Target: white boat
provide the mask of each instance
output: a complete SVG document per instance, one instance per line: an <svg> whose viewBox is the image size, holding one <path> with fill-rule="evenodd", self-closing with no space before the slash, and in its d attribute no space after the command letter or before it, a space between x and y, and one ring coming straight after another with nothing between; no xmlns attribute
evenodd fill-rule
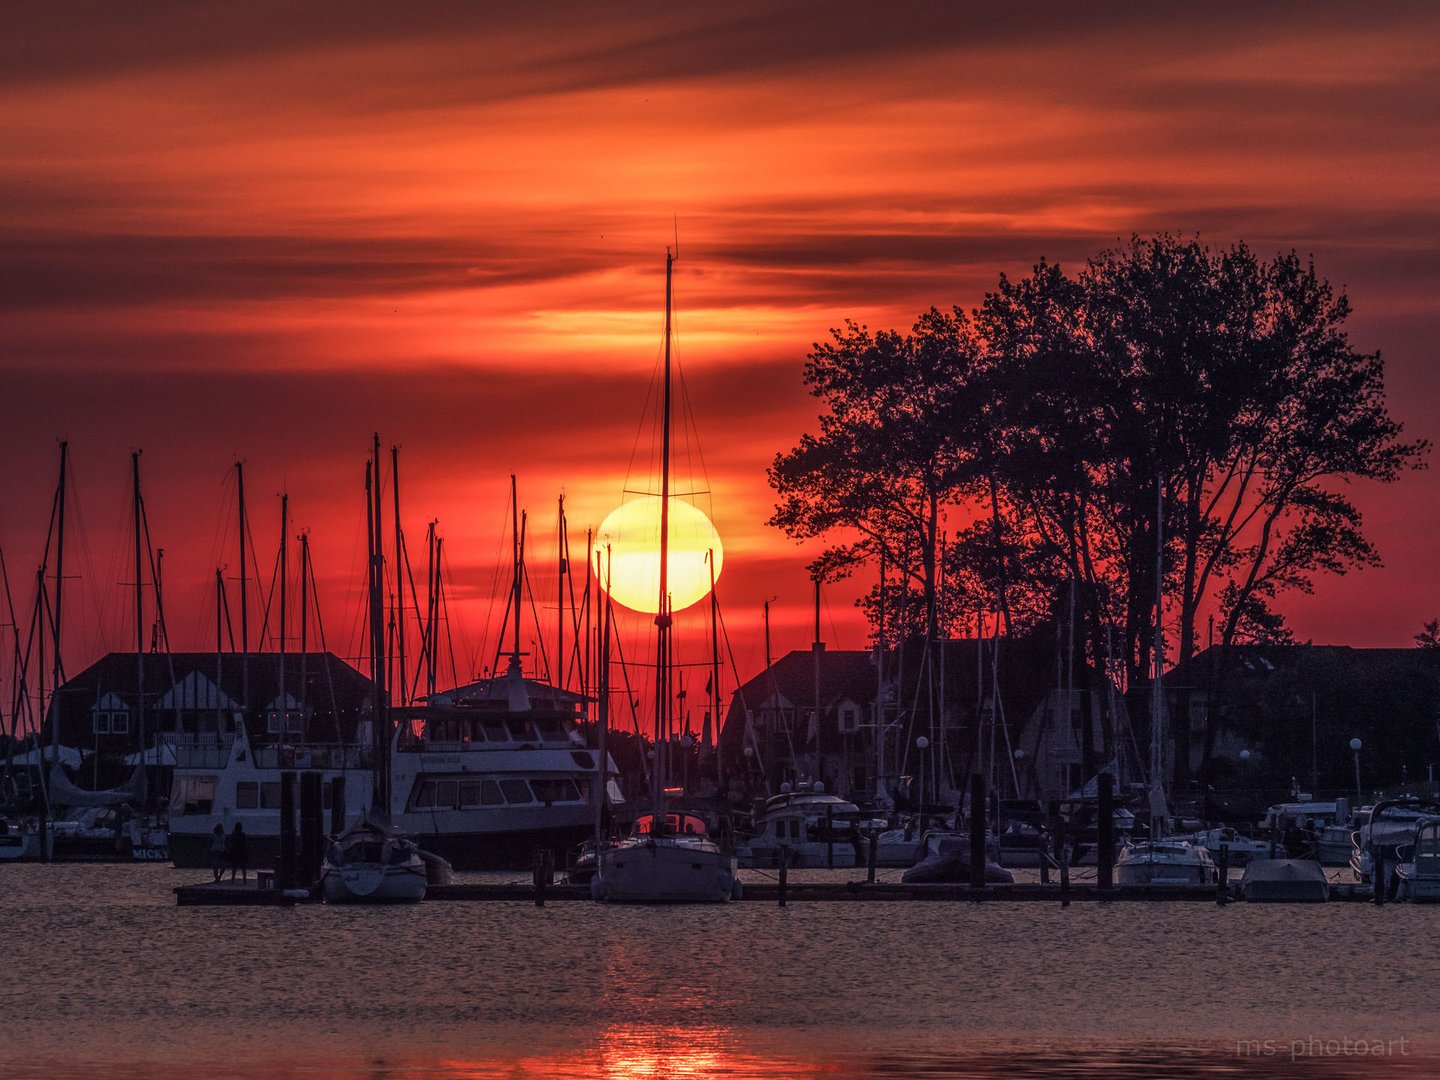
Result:
<svg viewBox="0 0 1440 1080"><path fill-rule="evenodd" d="M389 821L460 870L528 867L535 849L570 850L592 832L596 798L605 797L612 806L622 803L614 762L606 755L606 793L597 793L597 752L586 748L578 726L584 718L583 698L512 671L437 695L430 706L391 710L399 722L388 757L391 781ZM344 778L343 820L353 820L373 803L372 749L366 746L307 743L256 745L241 725L235 734L194 736L170 735L177 760L169 810L169 848L176 867L208 867L210 836L217 822L229 834L239 821L251 839L253 865L274 864L279 850L281 773L319 771L326 816L330 820L334 780Z"/></svg>
<svg viewBox="0 0 1440 1080"><path fill-rule="evenodd" d="M1362 885L1372 885L1376 856L1383 858L1388 879L1398 865L1408 861L1408 851L1413 843L1419 823L1427 817L1440 816L1440 802L1407 797L1379 802L1372 808L1360 810L1357 814L1357 827L1350 863L1355 880Z"/></svg>
<svg viewBox="0 0 1440 1080"><path fill-rule="evenodd" d="M326 903L394 903L417 902L424 899L427 883L426 864L417 846L399 830L390 826L377 814L366 812L330 844L321 867L320 888Z"/></svg>
<svg viewBox="0 0 1440 1080"><path fill-rule="evenodd" d="M1166 840L1132 842L1126 845L1117 857L1114 868L1116 882L1120 885L1208 885L1217 882L1218 872L1208 850L1186 840L1170 839Z"/></svg>
<svg viewBox="0 0 1440 1080"><path fill-rule="evenodd" d="M754 836L736 849L740 867L777 867L783 861L792 868L849 868L866 865L870 835L884 828L884 821L873 819L852 802L826 792L822 784L800 784L795 791L785 791L768 799L756 815ZM881 855L891 855L887 831L878 833L877 865L911 865L919 845L918 837L908 844L910 858L902 863L881 861Z"/></svg>
<svg viewBox="0 0 1440 1080"><path fill-rule="evenodd" d="M592 897L612 901L640 903L681 902L724 902L740 895L736 855L723 851L709 836L703 820L692 814L666 811L666 754L658 754L652 770L652 811L638 819L633 833L616 846L599 850L599 868L591 882ZM668 585L669 564L670 448L672 399L671 340L673 253L666 251L664 374L657 592L654 745L667 746L673 735L671 720L671 630L673 618Z"/></svg>
<svg viewBox="0 0 1440 1080"><path fill-rule="evenodd" d="M37 822L31 819L16 822L0 817L0 862L42 861L41 837ZM53 852L53 833L47 833L46 838Z"/></svg>
<svg viewBox="0 0 1440 1080"><path fill-rule="evenodd" d="M1347 866L1356 847L1356 829L1352 823L1346 823L1324 825L1320 828L1317 837L1318 861L1325 866Z"/></svg>
<svg viewBox="0 0 1440 1080"><path fill-rule="evenodd" d="M1245 836L1228 827L1216 827L1191 834L1167 839L1186 841L1193 845L1205 848L1214 860L1224 848L1228 851L1228 865L1232 867L1244 867L1256 860L1267 860L1272 858L1270 841ZM1286 859L1287 853L1283 845L1276 843L1274 858Z"/></svg>
<svg viewBox="0 0 1440 1080"><path fill-rule="evenodd" d="M1423 902L1440 902L1440 817L1430 816L1417 821L1410 861L1401 863L1397 868L1398 885L1397 898Z"/></svg>
<svg viewBox="0 0 1440 1080"><path fill-rule="evenodd" d="M600 851L600 871L591 879L591 894L594 899L632 903L721 902L740 897L736 857L722 851L709 835L704 820L694 814L668 811L660 828L655 828L655 815L641 815L628 839Z"/></svg>

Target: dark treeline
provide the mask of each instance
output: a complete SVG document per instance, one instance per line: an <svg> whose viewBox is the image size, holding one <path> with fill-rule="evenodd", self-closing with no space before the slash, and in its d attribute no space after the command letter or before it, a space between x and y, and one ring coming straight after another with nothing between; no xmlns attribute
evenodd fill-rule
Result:
<svg viewBox="0 0 1440 1080"><path fill-rule="evenodd" d="M981 613L991 613L1008 635L1074 617L1076 658L1104 668L1131 690L1146 686L1153 659L1158 519L1163 522L1165 663L1186 661L1213 635L1216 645L1289 640L1278 596L1312 589L1315 577L1379 563L1379 555L1343 485L1357 478L1388 483L1423 462L1429 443L1405 440L1385 404L1381 356L1353 349L1344 330L1350 303L1293 252L1264 261L1242 244L1221 251L1167 235L1103 251L1073 276L1044 260L1018 281L1003 277L975 311L930 309L907 334L848 324L811 351L804 380L824 406L818 430L775 459L769 473L779 501L772 522L796 539L826 538L832 543L812 568L826 580L887 566L885 639L932 639L973 626ZM1189 723L1177 724L1177 764L1189 761ZM883 598L878 583L863 602L876 627Z"/></svg>

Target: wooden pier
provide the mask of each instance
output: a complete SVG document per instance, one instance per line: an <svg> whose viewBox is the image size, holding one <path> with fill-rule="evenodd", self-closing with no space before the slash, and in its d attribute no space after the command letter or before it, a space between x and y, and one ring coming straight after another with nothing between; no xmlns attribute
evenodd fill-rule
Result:
<svg viewBox="0 0 1440 1080"><path fill-rule="evenodd" d="M817 902L1013 902L1061 904L1065 902L1217 902L1216 886L1159 886L1115 885L1103 889L1094 885L1028 884L1001 885L869 883L863 881L789 883L745 882L741 902L779 904ZM542 890L527 882L507 883L470 883L428 886L426 901L543 903L573 901L592 902L588 886L560 883L546 884ZM177 906L288 906L319 901L317 896L304 890L276 890L271 882L223 882L178 886L174 890ZM1330 901L1371 902L1373 893L1352 886L1331 884ZM1233 883L1228 899L1238 900Z"/></svg>

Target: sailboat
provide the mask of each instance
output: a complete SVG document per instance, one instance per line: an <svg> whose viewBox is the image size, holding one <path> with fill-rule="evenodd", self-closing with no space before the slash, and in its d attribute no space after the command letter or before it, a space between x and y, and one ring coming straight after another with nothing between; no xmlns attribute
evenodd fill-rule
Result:
<svg viewBox="0 0 1440 1080"><path fill-rule="evenodd" d="M652 779L652 810L637 819L631 835L616 845L599 851L599 870L591 882L591 895L598 900L638 903L687 902L724 902L740 895L736 856L723 850L708 834L704 819L694 814L666 809L666 754L657 752ZM663 412L662 421L658 613L656 617L656 680L654 745L658 748L666 746L671 733L670 686L672 616L668 585L672 379L671 347L673 252L666 250Z"/></svg>
<svg viewBox="0 0 1440 1080"><path fill-rule="evenodd" d="M390 787L389 756L392 741L391 718L386 695L385 673L388 664L382 608L383 568L379 466L379 436L375 436L373 461L366 468L367 515L370 574L369 578L372 684L374 688L372 804L329 845L321 867L320 888L326 903L379 903L416 902L424 899L427 882L427 860L411 837L390 822L388 799ZM437 880L449 879L449 864L435 856L428 857L437 867Z"/></svg>

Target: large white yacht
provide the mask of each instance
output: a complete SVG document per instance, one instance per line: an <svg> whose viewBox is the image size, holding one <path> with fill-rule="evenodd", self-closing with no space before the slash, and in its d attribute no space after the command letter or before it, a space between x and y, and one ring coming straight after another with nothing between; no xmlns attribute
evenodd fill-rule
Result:
<svg viewBox="0 0 1440 1080"><path fill-rule="evenodd" d="M623 802L613 761L606 757L603 793L597 752L586 748L577 724L584 718L581 696L523 677L514 664L507 674L436 695L427 706L390 710L398 726L389 753L389 822L460 870L529 866L534 848L568 851L592 833L598 797ZM170 806L170 850L175 866L208 866L213 829L218 822L227 834L243 822L254 864L275 862L279 850L281 774L286 771L321 773L326 822L337 819L330 806L335 779L344 778L344 820L347 824L373 805L372 752L361 736L359 745L294 744L252 745L242 723L234 734L171 735L176 763Z"/></svg>

